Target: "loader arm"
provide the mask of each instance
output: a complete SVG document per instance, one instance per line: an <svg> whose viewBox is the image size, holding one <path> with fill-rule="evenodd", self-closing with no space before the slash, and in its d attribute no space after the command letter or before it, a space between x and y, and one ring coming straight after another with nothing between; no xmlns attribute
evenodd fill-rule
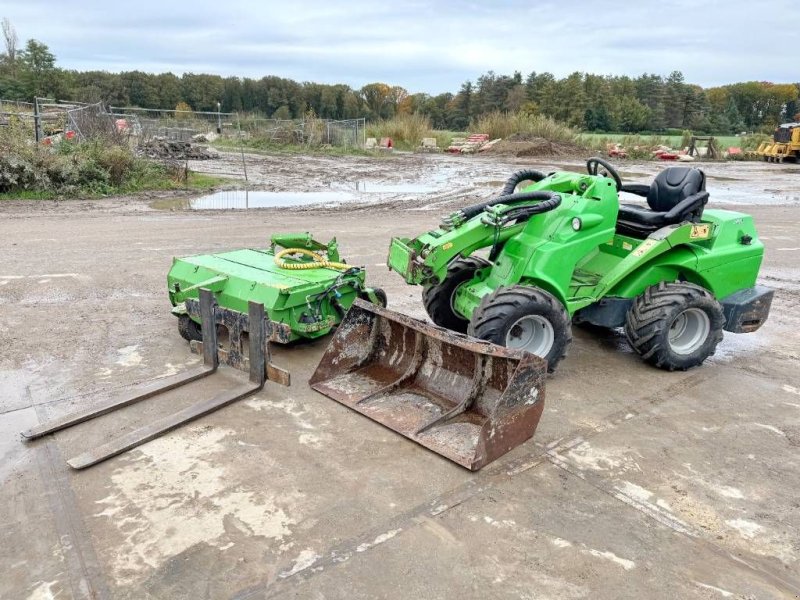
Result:
<svg viewBox="0 0 800 600"><path fill-rule="evenodd" d="M526 223L521 223L500 229L483 222L481 217L475 217L460 227L449 231L441 228L433 230L413 239L396 237L391 240L387 264L390 270L394 270L403 276L408 284L424 284L441 281L450 262L458 256L466 257L480 249L503 243L521 231Z"/></svg>
<svg viewBox="0 0 800 600"><path fill-rule="evenodd" d="M603 201L617 203L616 191L610 191L611 181L603 177L564 172L556 172L516 193L499 197L455 212L445 218L440 228L428 232L416 238L392 238L387 265L402 275L407 283L424 285L441 282L446 274L448 264L458 256L466 257L479 249L495 246L500 247L525 229L530 219L537 215L558 209L562 202L571 206L581 199Z"/></svg>

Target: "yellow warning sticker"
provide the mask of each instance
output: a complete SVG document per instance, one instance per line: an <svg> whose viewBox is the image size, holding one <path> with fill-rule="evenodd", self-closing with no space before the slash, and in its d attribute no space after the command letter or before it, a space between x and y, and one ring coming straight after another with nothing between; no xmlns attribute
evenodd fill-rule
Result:
<svg viewBox="0 0 800 600"><path fill-rule="evenodd" d="M631 243L627 242L622 242L622 248L627 251L628 251L632 250L633 246Z"/></svg>
<svg viewBox="0 0 800 600"><path fill-rule="evenodd" d="M635 256L639 257L643 255L658 243L656 240L647 239L640 244L632 254Z"/></svg>
<svg viewBox="0 0 800 600"><path fill-rule="evenodd" d="M448 242L442 245L442 250L444 251L448 250L454 246L453 242Z"/></svg>
<svg viewBox="0 0 800 600"><path fill-rule="evenodd" d="M693 225L690 234L690 238L695 239L704 239L710 237L710 224L697 224Z"/></svg>

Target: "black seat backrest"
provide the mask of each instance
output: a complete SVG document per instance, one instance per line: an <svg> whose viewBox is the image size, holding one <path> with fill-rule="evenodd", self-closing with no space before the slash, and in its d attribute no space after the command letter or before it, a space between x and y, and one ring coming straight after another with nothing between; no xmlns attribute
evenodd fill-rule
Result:
<svg viewBox="0 0 800 600"><path fill-rule="evenodd" d="M705 190L705 174L700 170L695 168L675 166L664 169L656 176L651 185L647 198L647 202L651 210L658 212L668 212L680 202L688 197Z"/></svg>

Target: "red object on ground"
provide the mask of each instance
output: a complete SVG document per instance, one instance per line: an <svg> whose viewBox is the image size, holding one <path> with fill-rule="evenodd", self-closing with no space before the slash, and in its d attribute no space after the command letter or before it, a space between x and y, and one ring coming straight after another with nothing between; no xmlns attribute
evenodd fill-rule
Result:
<svg viewBox="0 0 800 600"><path fill-rule="evenodd" d="M743 150L739 147L729 147L727 152L729 156L734 155L741 155Z"/></svg>
<svg viewBox="0 0 800 600"><path fill-rule="evenodd" d="M393 148L393 142L391 138L387 137L383 138L381 138L380 145L381 147L386 148Z"/></svg>
<svg viewBox="0 0 800 600"><path fill-rule="evenodd" d="M65 139L70 140L74 139L75 137L75 132L73 131L67 131L65 134Z"/></svg>

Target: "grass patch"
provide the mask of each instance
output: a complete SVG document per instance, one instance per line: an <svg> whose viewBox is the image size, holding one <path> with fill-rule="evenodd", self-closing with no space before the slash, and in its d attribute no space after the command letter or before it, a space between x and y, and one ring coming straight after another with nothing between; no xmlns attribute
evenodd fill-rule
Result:
<svg viewBox="0 0 800 600"><path fill-rule="evenodd" d="M423 138L428 137L435 137L440 148L445 141L445 132L437 132L433 130L430 119L426 116L418 114L402 114L389 119L383 119L367 125L366 136L379 140L385 137L391 138L395 148L402 150L413 150L420 146ZM449 139L446 144L449 145Z"/></svg>
<svg viewBox="0 0 800 600"><path fill-rule="evenodd" d="M552 142L575 144L579 143L577 132L571 128L548 117L541 115L532 115L520 112L514 113L495 111L486 114L472 121L470 128L472 132L488 134L490 139L502 138L506 139L516 134L528 137L536 137Z"/></svg>
<svg viewBox="0 0 800 600"><path fill-rule="evenodd" d="M149 191L167 191L176 190L197 191L201 192L211 190L221 185L233 182L234 180L200 173L190 172L184 181L171 176L157 177L150 178L145 181L131 182L119 187L111 187L102 192L91 190L83 192L77 190L72 193L66 194L47 189L21 190L0 193L0 201L7 200L54 200L64 198L71 198L94 199L112 196L126 195Z"/></svg>
<svg viewBox="0 0 800 600"><path fill-rule="evenodd" d="M625 145L632 141L637 142L641 145L648 145L653 146L661 144L669 146L676 149L681 149L681 144L683 140L682 136L678 135L635 135L620 133L580 133L579 137L594 148L605 149L605 143L620 143ZM748 138L753 136L746 136L742 137L733 135L714 135L715 139L723 151L732 146L744 148Z"/></svg>

